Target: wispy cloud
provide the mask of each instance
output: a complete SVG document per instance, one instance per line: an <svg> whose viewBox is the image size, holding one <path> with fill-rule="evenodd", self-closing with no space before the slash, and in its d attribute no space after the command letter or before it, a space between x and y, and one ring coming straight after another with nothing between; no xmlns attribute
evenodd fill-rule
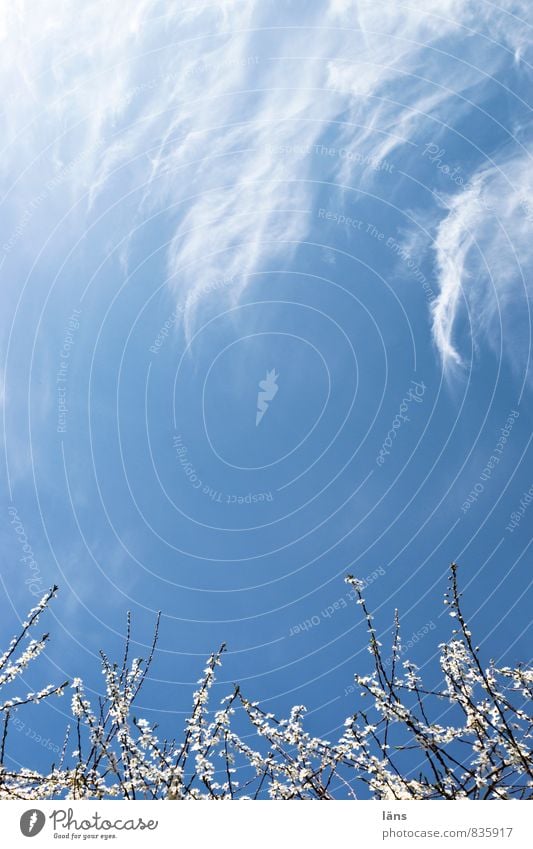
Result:
<svg viewBox="0 0 533 849"><path fill-rule="evenodd" d="M468 308L470 328L475 345L483 336L497 349L500 343L502 321L509 320L502 327L503 334L507 329L508 337L504 341L506 350L517 364L522 365L529 351L529 334L516 335L516 320L528 316L533 289L531 274L533 267L533 206L531 200L533 188L532 157L527 150L511 159L502 158L501 164L483 168L475 173L464 190L449 198L447 214L438 226L435 247L440 293L433 306L433 331L436 344L446 366L462 365L461 342L454 338L454 329L464 307Z"/></svg>
<svg viewBox="0 0 533 849"><path fill-rule="evenodd" d="M419 9L394 0L382 5L369 0L335 0L303 6L223 0L207 5L139 0L129 5L107 0L82 6L63 0L53 5L37 0L30 7L20 0L3 8L0 27L0 77L4 84L3 135L7 145L1 168L6 186L17 179L17 202L23 205L35 184L34 162L43 181L66 169L67 179L59 186L69 201L87 191L89 211L135 189L138 223L155 211L165 210L171 228L166 261L169 287L190 306L183 313L190 332L202 299L197 296L217 277L235 277L229 296L237 301L249 275L282 255L286 260L310 229L307 215L319 190L312 158L294 152L304 143L310 149L326 135L376 158L386 158L419 138L422 121L432 120L435 133L448 126L505 63L522 63L527 41L520 15L528 12L525 2L507 2L500 8L467 0L430 0ZM437 252L441 292L434 314L435 339L446 361L460 362L452 338L461 282L471 253L464 227L480 223L472 208L477 194L496 190L495 179L485 172L454 202L439 230ZM331 161L331 179L353 183L353 163ZM519 222L518 215L505 210L509 226ZM373 173L358 171L358 182Z"/></svg>

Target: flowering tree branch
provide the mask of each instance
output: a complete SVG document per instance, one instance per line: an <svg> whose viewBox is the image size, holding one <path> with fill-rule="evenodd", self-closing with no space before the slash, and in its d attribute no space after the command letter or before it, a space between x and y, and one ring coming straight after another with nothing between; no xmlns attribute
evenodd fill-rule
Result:
<svg viewBox="0 0 533 849"><path fill-rule="evenodd" d="M370 797L384 799L533 799L532 717L529 709L533 694L533 670L520 664L514 668L483 664L463 613L455 563L451 565L445 604L456 625L449 640L439 645L441 684L437 688L425 686L416 665L403 657L399 616L395 614L390 657L385 659L371 613L362 594L363 584L351 575L346 579L355 592L366 626L373 669L369 675L354 675L361 695L369 700L369 708L347 717L341 737L334 743L311 735L304 727L305 707L293 706L288 718L278 718L244 696L238 684L213 711L209 706L216 674L225 650L224 644L209 658L193 697L192 709L180 742L159 738L156 725L134 715L133 706L153 662L159 631L159 618L147 661L131 657L131 620L128 614L124 653L121 664L113 663L101 652L106 693L95 708L87 698L81 678L73 679L71 709L75 723L76 747L72 752L68 729L59 762L46 774L28 768L10 772L5 765L10 712L28 703L63 694L68 682L0 703L4 718L0 750L0 798L39 799L53 798L192 799L319 799ZM30 640L29 633L57 591L55 586L30 613L20 632L0 660L0 688L11 684L42 653L49 635ZM444 708L450 718L446 725L431 718ZM242 734L243 718L249 725L255 745L248 744L249 733ZM27 638L27 647L17 655Z"/></svg>

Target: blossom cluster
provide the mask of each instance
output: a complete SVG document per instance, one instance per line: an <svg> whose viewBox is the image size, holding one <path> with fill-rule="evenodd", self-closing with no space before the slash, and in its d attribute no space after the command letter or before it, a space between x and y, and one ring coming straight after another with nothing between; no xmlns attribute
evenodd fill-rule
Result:
<svg viewBox="0 0 533 849"><path fill-rule="evenodd" d="M350 576L346 579L355 594L366 623L371 673L354 675L360 697L370 705L346 718L340 737L333 742L311 734L305 727L305 706L295 705L286 718L279 718L248 699L237 685L213 710L211 706L217 669L222 661L225 645L210 656L194 693L192 709L179 740L160 739L156 725L134 715L132 707L148 675L155 654L159 626L158 622L148 660L130 659L130 620L128 616L124 656L119 665L100 653L106 694L93 706L79 677L70 682L73 729L67 730L60 758L46 774L26 767L12 772L6 766L6 742L10 714L28 701L38 702L64 692L67 683L0 703L5 718L0 760L0 798L37 799L269 799L278 800L370 797L383 800L430 799L533 799L533 761L531 751L533 669L519 665L513 668L483 663L463 614L456 564L452 564L444 601L454 625L450 638L439 645L441 683L436 688L425 685L415 664L404 658L399 618L396 612L390 654L386 660L373 620L363 596L364 583ZM54 587L30 613L19 635L0 659L0 686L9 685L43 651L48 635L21 645L56 592Z"/></svg>

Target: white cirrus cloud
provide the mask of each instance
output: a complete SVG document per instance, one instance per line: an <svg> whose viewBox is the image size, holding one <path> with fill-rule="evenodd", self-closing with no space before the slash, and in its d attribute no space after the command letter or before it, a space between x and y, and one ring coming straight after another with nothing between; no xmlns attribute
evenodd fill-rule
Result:
<svg viewBox="0 0 533 849"><path fill-rule="evenodd" d="M309 212L320 190L313 155L301 154L327 137L330 144L348 144L363 157L386 158L419 138L423 121L429 121L436 134L474 102L502 66L523 62L527 49L527 32L519 16L528 13L525 0L495 5L464 0L428 0L420 9L396 0L337 0L308 4L222 0L206 5L183 2L97 0L89 4L21 0L5 5L0 15L0 80L6 93L2 120L4 145L0 174L7 189L16 181L16 188L5 200L7 215L22 214L35 190L36 170L43 181L65 174L52 189L68 205L88 191L88 217L132 190L136 192L135 210L124 223L117 215L117 226L127 230L153 213L165 209L169 230L166 260L168 282L179 301L189 303L184 316L190 332L204 293L214 279L234 277L237 282L229 295L236 301L249 275L282 256L285 262L310 230ZM442 290L434 315L435 339L447 360L459 360L451 338L457 306L457 281L449 270L449 256L456 246L455 273L460 274L470 252L459 234L469 201L481 187L477 177L441 226L438 258ZM353 162L336 157L330 164L330 179L358 183L372 177L372 167L353 173ZM489 176L482 178L484 188L493 183Z"/></svg>
<svg viewBox="0 0 533 849"><path fill-rule="evenodd" d="M438 226L434 245L440 292L433 305L433 334L438 349L446 366L462 365L461 342L453 337L457 323L467 307L474 346L483 338L497 351L501 345L517 366L523 366L530 357L530 305L533 294L532 273L533 267L533 185L532 152L525 150L519 155L500 158L502 162L478 169L463 190L447 199L447 213Z"/></svg>

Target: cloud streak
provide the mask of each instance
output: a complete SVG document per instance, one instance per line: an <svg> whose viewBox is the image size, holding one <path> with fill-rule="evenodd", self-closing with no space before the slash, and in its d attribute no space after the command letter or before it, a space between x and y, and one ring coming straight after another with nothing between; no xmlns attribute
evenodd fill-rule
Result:
<svg viewBox="0 0 533 849"><path fill-rule="evenodd" d="M21 1L5 6L0 25L0 76L7 92L3 115L6 148L2 166L5 184L16 182L16 190L4 200L7 213L22 209L38 170L42 180L67 169L67 179L56 188L70 204L88 190L88 216L133 189L137 199L131 227L163 209L171 231L165 260L168 284L181 304L185 299L184 319L189 335L202 304L200 295L214 279L235 278L229 297L236 304L250 275L281 258L286 263L310 229L308 214L320 190L312 157L299 155L296 148L328 141L351 147L374 161L393 156L418 140L424 126L440 134L486 90L492 76L511 63L523 63L528 38L519 16L528 13L526 3L505 3L502 8L461 0L430 0L421 11L392 0L383 7L367 0L334 0L305 7L224 0L205 6L142 0L124 6L112 0L80 8L65 0L51 6L37 0L30 9ZM449 210L437 231L436 250L440 295L433 311L434 339L445 362L459 364L461 358L452 336L472 254L469 230L489 227L477 209L481 197L499 192L498 175L480 169L457 199L450 199ZM322 178L361 186L372 179L372 167L354 173L353 162L333 160ZM508 227L519 226L519 256L527 260L517 200L508 195L502 215ZM476 311L480 329L486 329L490 317ZM514 157L503 170L523 169ZM508 293L514 288L507 279L498 288Z"/></svg>
<svg viewBox="0 0 533 849"><path fill-rule="evenodd" d="M463 307L468 306L471 331L475 345L484 337L497 349L500 341L500 322L509 316L509 323L502 328L512 336L506 347L516 365L524 366L530 352L530 303L533 293L531 273L533 269L533 208L531 201L533 182L530 151L524 151L522 155L501 159L501 164L482 168L474 174L463 191L448 199L448 212L438 226L435 247L440 293L433 306L433 335L444 364L450 367L463 365L463 359L454 336L454 329ZM524 315L529 319L518 338L512 331Z"/></svg>

